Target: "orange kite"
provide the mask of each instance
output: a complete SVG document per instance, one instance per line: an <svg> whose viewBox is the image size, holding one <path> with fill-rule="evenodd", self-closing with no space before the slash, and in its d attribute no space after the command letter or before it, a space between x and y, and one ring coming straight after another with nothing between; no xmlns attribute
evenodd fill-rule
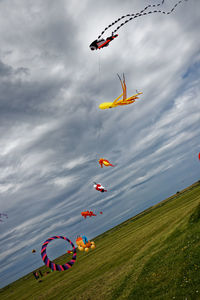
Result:
<svg viewBox="0 0 200 300"><path fill-rule="evenodd" d="M107 166L111 166L114 167L114 165L112 164L107 160L103 158L100 158L99 161L98 161L101 166L102 169L103 167L103 165L107 167Z"/></svg>
<svg viewBox="0 0 200 300"><path fill-rule="evenodd" d="M90 216L96 216L96 214L95 214L91 211L83 211L85 212L81 212L81 215L85 218L88 216L92 217Z"/></svg>

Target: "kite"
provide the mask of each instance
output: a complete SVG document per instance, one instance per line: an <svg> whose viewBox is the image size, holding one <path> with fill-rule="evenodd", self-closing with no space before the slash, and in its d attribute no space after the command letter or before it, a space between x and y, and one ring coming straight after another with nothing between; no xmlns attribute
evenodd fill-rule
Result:
<svg viewBox="0 0 200 300"><path fill-rule="evenodd" d="M94 188L98 191L103 192L107 192L107 190L100 184L98 184L94 182Z"/></svg>
<svg viewBox="0 0 200 300"><path fill-rule="evenodd" d="M103 214L102 210L100 213L101 214Z"/></svg>
<svg viewBox="0 0 200 300"><path fill-rule="evenodd" d="M90 49L93 51L94 50L100 49L104 47L107 47L111 41L115 39L118 35L117 34L115 35L111 34L113 35L109 37L105 40L106 39L102 39L93 41L90 45Z"/></svg>
<svg viewBox="0 0 200 300"><path fill-rule="evenodd" d="M119 75L117 74L121 83L123 93L112 102L105 102L100 104L99 107L101 109L106 109L113 108L118 106L127 105L134 103L136 99L139 99L138 96L143 93L135 91L138 93L128 98L127 97L127 91L126 86L124 73L123 76L123 83ZM120 101L120 99L123 95L123 97Z"/></svg>
<svg viewBox="0 0 200 300"><path fill-rule="evenodd" d="M83 237L77 237L76 242L77 245L79 250L81 251L85 250L87 253L89 250L90 247L93 251L95 248L96 247L94 242L92 240L91 242L88 240L86 236L81 236Z"/></svg>
<svg viewBox="0 0 200 300"><path fill-rule="evenodd" d="M114 167L114 165L113 165L107 160L103 158L100 158L99 161L98 161L101 166L102 169L103 167L103 165L107 167L107 166L111 166Z"/></svg>
<svg viewBox="0 0 200 300"><path fill-rule="evenodd" d="M0 213L0 222L3 222L2 217L4 217L8 218L8 215L5 213Z"/></svg>
<svg viewBox="0 0 200 300"><path fill-rule="evenodd" d="M33 248L32 253L35 253L37 251L34 249Z"/></svg>
<svg viewBox="0 0 200 300"><path fill-rule="evenodd" d="M88 243L88 240L86 236L82 236L82 241L83 239L84 244Z"/></svg>
<svg viewBox="0 0 200 300"><path fill-rule="evenodd" d="M42 246L41 251L41 255L42 259L47 266L53 271L63 271L67 270L72 267L76 260L76 249L74 245L68 238L61 236L53 236L45 241ZM63 265L56 264L49 260L49 259L46 253L46 250L48 243L55 239L63 239L70 243L73 249L73 255L71 260Z"/></svg>
<svg viewBox="0 0 200 300"><path fill-rule="evenodd" d="M198 156L199 158L200 161L200 151Z"/></svg>
<svg viewBox="0 0 200 300"><path fill-rule="evenodd" d="M67 252L68 254L72 254L74 252L69 250Z"/></svg>
<svg viewBox="0 0 200 300"><path fill-rule="evenodd" d="M95 41L91 43L89 47L90 47L91 50L95 50L100 49L104 47L109 45L110 41L117 37L119 35L114 35L120 28L130 21L136 18L154 13L161 13L167 15L171 14L180 3L188 0L179 0L173 7L170 11L166 12L167 11L157 10L152 10L148 11L148 9L152 7L153 8L158 7L161 5L163 5L165 0L162 0L162 2L158 4L151 4L147 5L144 9L137 13L130 14L124 15L119 18L107 26L101 33ZM125 18L129 18L123 22L115 29L112 31L112 35L107 38L106 40L102 39L101 38L104 33L111 27L123 19Z"/></svg>
<svg viewBox="0 0 200 300"><path fill-rule="evenodd" d="M95 214L91 211L87 211L89 210L82 212L81 211L81 215L85 218L88 216L91 217L92 216L96 216L96 214Z"/></svg>

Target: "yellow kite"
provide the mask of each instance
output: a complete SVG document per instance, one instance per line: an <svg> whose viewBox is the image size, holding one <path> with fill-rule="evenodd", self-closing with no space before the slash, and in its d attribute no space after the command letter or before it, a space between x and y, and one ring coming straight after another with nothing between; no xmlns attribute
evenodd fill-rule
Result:
<svg viewBox="0 0 200 300"><path fill-rule="evenodd" d="M136 92L138 93L128 98L127 97L127 92L126 88L125 77L123 73L123 83L119 75L117 74L120 80L123 92L121 95L112 102L105 102L100 104L99 107L101 109L106 109L116 107L122 105L126 105L134 103L136 99L139 99L139 95L143 93L141 92ZM123 95L123 99L120 100L120 99Z"/></svg>

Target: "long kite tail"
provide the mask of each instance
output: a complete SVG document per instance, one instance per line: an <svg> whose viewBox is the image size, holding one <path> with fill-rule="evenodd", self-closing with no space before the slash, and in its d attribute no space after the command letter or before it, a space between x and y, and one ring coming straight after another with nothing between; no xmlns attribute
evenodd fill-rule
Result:
<svg viewBox="0 0 200 300"><path fill-rule="evenodd" d="M170 11L166 12L167 11L156 10L147 12L143 12L146 11L148 8L153 7L157 7L163 4L164 2L164 0L162 0L162 2L156 5L151 5L151 4L147 6L142 10L139 13L129 14L123 16L118 19L111 24L106 27L99 36L98 39L103 35L106 30L124 18L130 16L130 18L125 21L118 26L112 33L113 34L117 32L121 27L130 21L138 17L144 16L147 15L154 13L162 13L167 15L171 14L180 3L188 0L179 0Z"/></svg>
<svg viewBox="0 0 200 300"><path fill-rule="evenodd" d="M112 23L107 26L101 33L98 37L99 40L101 37L105 32L106 31L115 24L122 20L124 18L128 17L135 16L142 13L146 10L151 7L157 7L163 4L165 0L162 0L162 2L158 4L154 5L150 4L148 5L142 10L138 13L124 15L116 20Z"/></svg>
<svg viewBox="0 0 200 300"><path fill-rule="evenodd" d="M140 13L134 16L133 16L124 22L119 25L113 32L113 34L117 31L124 25L128 22L135 18L143 16L154 13L160 13L168 15L172 13L174 10L181 2L186 1L187 0L179 0L170 11L167 12L159 10L156 10L143 13Z"/></svg>
<svg viewBox="0 0 200 300"><path fill-rule="evenodd" d="M124 101L127 97L127 93L125 80L125 76L123 73L123 83L119 75L118 73L117 75L120 81L122 87L123 93L123 99ZM114 103L116 101L115 99Z"/></svg>

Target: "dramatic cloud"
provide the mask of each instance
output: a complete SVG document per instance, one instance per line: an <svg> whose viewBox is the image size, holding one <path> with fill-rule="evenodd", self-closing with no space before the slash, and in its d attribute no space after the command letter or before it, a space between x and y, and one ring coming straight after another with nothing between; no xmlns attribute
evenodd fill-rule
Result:
<svg viewBox="0 0 200 300"><path fill-rule="evenodd" d="M0 239L1 287L42 265L40 250L43 241L53 235L64 235L75 241L77 235L85 234L88 238L92 238L199 179L200 99L200 41L199 37L200 25L200 3L196 0L183 1L171 15L154 14L132 20L119 30L119 36L107 48L92 52L89 48L89 44L96 39L105 27L124 14L138 12L148 5L148 1L109 1L81 1L76 0L46 1L7 0L0 2L0 32L1 38L0 65L0 212L9 214L7 219L0 223ZM128 92L128 96L134 95L136 89L143 92L139 100L129 106L102 111L98 107L101 102L111 101L121 94L121 87L116 73L125 73ZM100 156L110 160L117 167L101 169L98 163ZM88 209L94 210L98 216L84 220L81 216L81 211ZM93 189L93 181L99 182L108 189L108 193L99 193ZM51 245L51 258L62 254L56 242ZM174 6L176 0L167 0L161 9L168 11ZM111 35L112 28L104 34L104 38ZM33 248L38 252L34 255L30 252Z"/></svg>

